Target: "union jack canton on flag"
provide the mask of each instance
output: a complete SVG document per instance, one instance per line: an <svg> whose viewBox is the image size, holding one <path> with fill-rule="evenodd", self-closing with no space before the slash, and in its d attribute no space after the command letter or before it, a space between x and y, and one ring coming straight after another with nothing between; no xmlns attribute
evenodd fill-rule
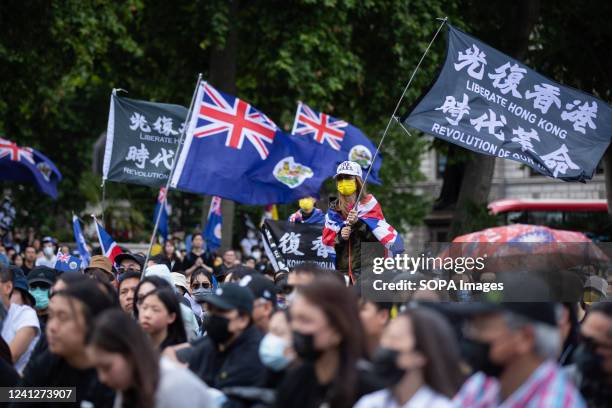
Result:
<svg viewBox="0 0 612 408"><path fill-rule="evenodd" d="M287 203L308 196L318 196L320 187L325 179L333 175L335 156L326 147L307 138L299 138L285 134L276 124L263 113L248 103L236 97L219 91L206 82L201 82L198 86L194 105L184 141L171 182L173 188L194 193L212 195L251 205L265 205L271 203Z"/></svg>

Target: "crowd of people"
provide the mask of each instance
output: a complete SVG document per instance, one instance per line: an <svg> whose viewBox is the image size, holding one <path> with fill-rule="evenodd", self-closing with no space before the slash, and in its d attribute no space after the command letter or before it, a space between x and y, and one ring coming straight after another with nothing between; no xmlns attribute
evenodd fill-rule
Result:
<svg viewBox="0 0 612 408"><path fill-rule="evenodd" d="M53 268L58 244L49 236L39 240L33 235L10 247L0 247L0 375L0 387L76 387L76 403L87 407L339 407L379 408L498 407L609 407L612 403L612 303L604 301L590 303L587 308L576 303L483 301L454 303L434 298L414 298L397 303L377 302L363 295L358 279L360 264L350 253L356 242L377 240L360 222L354 207L363 187L360 174L338 177L340 198L332 208L347 221L334 239L338 257L336 270L324 270L307 262L287 271L275 271L263 255L243 256L244 250L228 249L218 255L207 250L201 233L192 234L188 253L179 250L186 243L168 239L159 253L151 256L125 251L112 260L100 254L94 255L87 266L79 272L61 272ZM293 222L305 222L313 216L320 218L312 199L302 202ZM260 248L248 237L251 252ZM13 406L27 406L27 402L12 402ZM70 253L70 247L61 247L61 253Z"/></svg>

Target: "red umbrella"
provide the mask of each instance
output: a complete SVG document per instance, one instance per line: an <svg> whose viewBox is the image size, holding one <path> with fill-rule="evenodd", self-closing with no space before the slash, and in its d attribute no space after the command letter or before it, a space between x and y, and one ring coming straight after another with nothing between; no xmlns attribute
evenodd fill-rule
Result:
<svg viewBox="0 0 612 408"><path fill-rule="evenodd" d="M486 271L529 271L559 269L565 269L578 266L599 264L608 262L608 257L588 237L581 233L572 231L558 230L543 226L535 225L515 224L513 225L491 228L457 237L443 253L441 257L481 257L485 258Z"/></svg>

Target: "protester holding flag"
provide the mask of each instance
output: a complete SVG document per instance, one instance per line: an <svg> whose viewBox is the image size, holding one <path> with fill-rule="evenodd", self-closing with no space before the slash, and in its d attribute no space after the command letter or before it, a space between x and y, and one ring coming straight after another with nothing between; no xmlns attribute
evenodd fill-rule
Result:
<svg viewBox="0 0 612 408"><path fill-rule="evenodd" d="M334 249L336 253L336 269L347 275L353 285L361 274L362 243L373 242L380 242L388 250L394 253L403 252L403 242L398 232L386 222L380 205L373 195L367 193L362 178L362 170L358 163L346 161L338 166L335 178L339 196L337 200L331 202L326 216L322 239L323 244Z"/></svg>
<svg viewBox="0 0 612 408"><path fill-rule="evenodd" d="M313 197L305 197L299 200L299 209L288 218L288 221L294 223L325 224L325 216L321 209L315 207L316 199Z"/></svg>

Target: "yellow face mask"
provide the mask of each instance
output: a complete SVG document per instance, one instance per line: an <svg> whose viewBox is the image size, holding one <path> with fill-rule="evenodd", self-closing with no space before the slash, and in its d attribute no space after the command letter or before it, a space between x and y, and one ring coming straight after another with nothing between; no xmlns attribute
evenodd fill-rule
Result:
<svg viewBox="0 0 612 408"><path fill-rule="evenodd" d="M337 189L340 194L345 196L349 196L355 193L357 188L356 181L353 179L344 179L342 180L338 180L337 183Z"/></svg>
<svg viewBox="0 0 612 408"><path fill-rule="evenodd" d="M591 289L586 289L583 293L583 302L588 305L591 305L592 303L600 301L602 297L602 295L598 292Z"/></svg>
<svg viewBox="0 0 612 408"><path fill-rule="evenodd" d="M299 206L301 210L308 213L311 212L314 207L314 201L312 198L308 197L307 198L303 198L299 200Z"/></svg>

